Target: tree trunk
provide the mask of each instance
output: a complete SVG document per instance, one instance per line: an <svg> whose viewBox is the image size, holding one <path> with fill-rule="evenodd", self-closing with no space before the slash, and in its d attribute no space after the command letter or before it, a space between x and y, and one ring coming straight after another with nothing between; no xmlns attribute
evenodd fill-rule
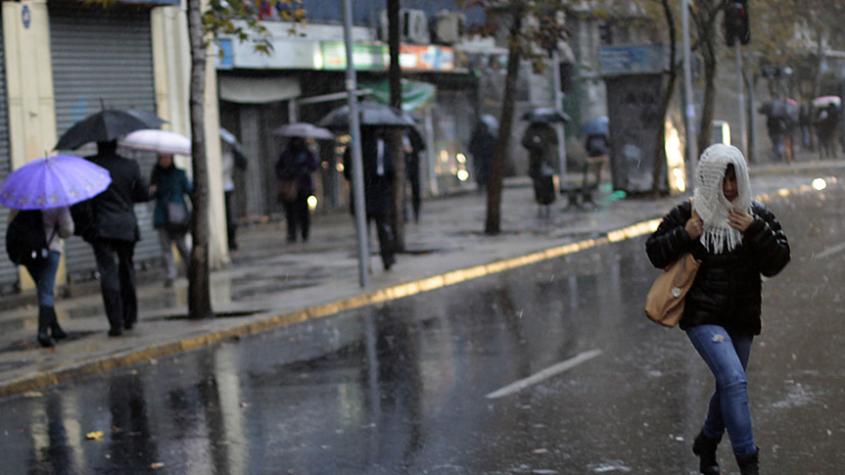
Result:
<svg viewBox="0 0 845 475"><path fill-rule="evenodd" d="M204 111L206 71L206 50L204 28L202 22L202 7L201 0L189 0L187 7L189 33L191 48L190 120L191 124L192 162L194 179L192 233L193 243L188 274L189 282L189 318L198 319L213 317L210 295L209 256L208 234L209 230L208 205L208 174L206 157Z"/></svg>
<svg viewBox="0 0 845 475"><path fill-rule="evenodd" d="M393 182L393 207L392 220L394 231L394 247L397 252L403 252L405 248L404 222L406 173L402 139L404 130L398 128L391 131L388 144L393 162L394 177ZM390 65L388 73L390 92L390 105L402 111L401 66L399 61L400 37L400 0L387 0L388 24L388 38L390 58Z"/></svg>
<svg viewBox="0 0 845 475"><path fill-rule="evenodd" d="M711 0L699 0L698 4L699 10L696 20L698 30L699 42L704 65L704 78L705 84L701 118L699 123L698 148L700 154L711 144L712 124L714 114L716 87L715 83L717 71L717 43L716 20L722 4Z"/></svg>
<svg viewBox="0 0 845 475"><path fill-rule="evenodd" d="M658 129L657 138L657 147L653 169L653 177L652 193L657 196L660 192L662 171L666 162L665 142L666 126L666 117L673 96L677 78L676 57L676 29L673 14L668 0L661 0L663 10L668 30L670 48L668 76L668 82L661 101L660 108L661 123Z"/></svg>
<svg viewBox="0 0 845 475"><path fill-rule="evenodd" d="M485 233L489 235L498 235L501 230L501 206L503 186L504 167L509 153L512 126L514 115L517 83L522 55L520 45L520 34L522 27L522 11L515 11L513 16L509 34L509 51L507 71L498 138L490 169L487 196L487 213L485 227Z"/></svg>
<svg viewBox="0 0 845 475"><path fill-rule="evenodd" d="M715 53L711 56L705 52L704 66L705 68L705 83L703 103L698 141L698 147L699 153L703 152L711 143L712 125L714 113L714 106L716 90L715 83L717 68ZM715 46L711 44L710 47Z"/></svg>

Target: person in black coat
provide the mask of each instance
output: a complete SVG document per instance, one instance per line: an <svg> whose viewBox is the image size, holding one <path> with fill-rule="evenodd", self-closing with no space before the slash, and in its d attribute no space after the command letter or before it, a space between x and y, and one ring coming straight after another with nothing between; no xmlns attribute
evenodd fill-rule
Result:
<svg viewBox="0 0 845 475"><path fill-rule="evenodd" d="M472 134L469 145L469 151L472 156L475 175L479 193L486 190L490 173L490 166L495 152L496 142L496 137L490 123L480 120Z"/></svg>
<svg viewBox="0 0 845 475"><path fill-rule="evenodd" d="M407 180L411 191L411 202L414 220L417 224L419 222L422 202L422 194L420 170L420 154L425 147L417 134L409 133L403 137L403 148L405 163L405 168Z"/></svg>
<svg viewBox="0 0 845 475"><path fill-rule="evenodd" d="M377 128L367 128L362 130L362 156L364 176L365 204L368 223L375 222L379 243L381 256L385 270L389 270L395 262L394 239L395 234L391 224L394 169L389 144L385 130ZM347 180L352 180L351 150L348 146L344 156L344 175ZM354 194L349 200L354 213Z"/></svg>
<svg viewBox="0 0 845 475"><path fill-rule="evenodd" d="M91 201L91 221L82 235L92 246L96 258L104 304L110 327L109 336L118 336L135 325L137 321L137 302L133 256L136 244L140 239L140 233L134 209L134 204L150 200L148 188L142 177L140 168L137 162L117 155L117 141L98 142L98 154L85 158L109 171L112 182L106 190Z"/></svg>
<svg viewBox="0 0 845 475"><path fill-rule="evenodd" d="M316 157L302 138L296 137L291 139L276 164L276 175L282 187L291 186L296 188L290 192L290 196L285 196L288 192L280 191L280 199L285 207L287 226L287 242L296 242L297 231L299 227L304 242L308 241L310 229L310 213L307 201L314 191L314 185L312 175L318 168L319 164Z"/></svg>
<svg viewBox="0 0 845 475"><path fill-rule="evenodd" d="M716 456L717 446L727 429L742 475L758 473L758 451L753 437L748 399L746 371L753 338L761 332L761 276L771 277L779 273L790 261L790 247L784 231L774 215L760 203L752 201L747 169L744 158L737 148L717 143L703 152L696 174L695 198L693 202L686 201L672 209L646 243L647 254L655 267L666 268L689 252L701 263L695 279L685 298L683 314L680 325L716 378L716 390L711 399L706 420L693 445L693 452L700 457L700 472L707 474L720 473Z"/></svg>

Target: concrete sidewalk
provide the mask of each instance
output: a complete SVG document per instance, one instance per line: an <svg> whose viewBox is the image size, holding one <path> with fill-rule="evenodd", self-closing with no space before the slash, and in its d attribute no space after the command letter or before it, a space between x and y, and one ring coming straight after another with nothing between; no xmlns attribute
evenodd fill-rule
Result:
<svg viewBox="0 0 845 475"><path fill-rule="evenodd" d="M233 256L232 266L212 275L214 305L221 318L204 321L192 321L185 319L187 283L181 280L173 289L166 289L157 281L139 287L140 325L120 338L106 337L107 324L99 294L90 293L60 300L56 306L62 323L72 337L52 350L40 349L35 342L36 310L33 297L29 305L0 312L0 396L35 390L52 384L201 347L228 338L257 333L436 288L580 249L567 244L580 243L581 247L605 244L609 233L663 215L679 198L625 200L612 202L607 194L598 199L599 207L591 211L561 211L564 200L556 202L548 219L539 218L531 189L517 186L505 188L501 236L484 236L485 197L473 194L426 201L420 225L407 225L408 254L398 255L398 262L391 272L383 272L377 255L373 253L370 289L358 288L354 230L348 214L326 215L314 220L311 243L285 244L284 223L273 223L247 229L240 238L241 251ZM845 167L845 162L826 162L788 167L758 167L753 176L755 193L772 193L783 188L807 190L812 177L839 174Z"/></svg>

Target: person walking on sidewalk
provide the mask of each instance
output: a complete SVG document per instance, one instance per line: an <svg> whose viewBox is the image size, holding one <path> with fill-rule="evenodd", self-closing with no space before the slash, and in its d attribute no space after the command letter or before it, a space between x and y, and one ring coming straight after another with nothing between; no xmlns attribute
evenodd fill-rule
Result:
<svg viewBox="0 0 845 475"><path fill-rule="evenodd" d="M312 175L318 168L319 163L315 155L308 147L304 139L295 136L289 142L287 146L280 156L276 165L276 173L279 184L279 198L285 209L287 225L287 241L291 243L296 242L298 229L300 231L304 242L308 241L310 230L310 213L308 205L308 198L313 194L314 186Z"/></svg>
<svg viewBox="0 0 845 475"><path fill-rule="evenodd" d="M720 469L716 457L717 446L726 429L742 475L758 474L759 451L754 440L748 398L746 371L753 339L761 331L761 276L771 277L779 273L790 261L790 247L781 226L773 214L760 203L753 201L745 158L738 148L717 143L706 149L701 156L696 173L694 198L673 208L646 242L647 253L654 266L663 269L689 252L701 263L696 278L685 299L684 311L680 326L715 377L716 386L703 427L693 443L693 452L700 458L700 472L706 474L718 474Z"/></svg>
<svg viewBox="0 0 845 475"><path fill-rule="evenodd" d="M236 167L242 170L246 169L248 164L246 158L231 145L225 141L221 141L222 154L221 157L226 223L227 229L228 245L229 251L234 251L238 250L237 236L237 214L235 208L235 184L234 175Z"/></svg>
<svg viewBox="0 0 845 475"><path fill-rule="evenodd" d="M54 306L54 286L63 248L63 240L73 235L74 223L68 207L62 207L38 211L21 211L14 209L10 212L7 242L7 250L14 263L25 267L35 283L39 310L38 315L37 340L42 347L53 347L56 341L68 337L59 324Z"/></svg>
<svg viewBox="0 0 845 475"><path fill-rule="evenodd" d="M394 167L387 140L385 130L378 128L367 128L362 131L362 153L365 195L365 204L368 226L371 221L375 223L384 270L390 270L395 263L394 238L395 234L391 224L392 210ZM347 180L352 180L351 150L347 147L344 157L344 175ZM351 208L354 214L354 206L352 190L350 200Z"/></svg>
<svg viewBox="0 0 845 475"><path fill-rule="evenodd" d="M117 141L97 142L98 154L85 158L109 171L112 181L106 191L91 200L89 217L82 237L92 245L97 264L104 304L110 327L109 336L121 336L124 329L131 330L137 321L137 299L135 283L134 252L136 244L140 239L140 233L134 209L134 204L149 201L148 189L142 177L138 162L117 155Z"/></svg>
<svg viewBox="0 0 845 475"><path fill-rule="evenodd" d="M495 152L496 140L494 126L498 124L492 116L482 116L475 128L472 134L469 146L469 150L472 157L474 171L479 193L483 193L486 190L489 177L490 166Z"/></svg>
<svg viewBox="0 0 845 475"><path fill-rule="evenodd" d="M187 199L192 192L192 186L185 171L175 166L172 154L160 154L151 174L150 185L150 194L155 200L153 223L154 227L158 232L163 255L165 260L167 276L164 287L171 287L178 275L173 253L174 244L179 253L184 267L190 260L190 251L187 241L187 236L190 226L190 216Z"/></svg>
<svg viewBox="0 0 845 475"><path fill-rule="evenodd" d="M403 137L403 149L407 182L410 189L411 197L411 206L415 223L419 223L422 203L422 194L420 170L420 154L423 149L423 145L421 141L414 139L411 135L406 133Z"/></svg>

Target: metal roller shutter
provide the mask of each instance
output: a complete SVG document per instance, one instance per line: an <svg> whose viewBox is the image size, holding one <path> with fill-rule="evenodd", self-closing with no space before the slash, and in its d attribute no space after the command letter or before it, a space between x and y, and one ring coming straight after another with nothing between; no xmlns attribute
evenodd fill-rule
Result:
<svg viewBox="0 0 845 475"><path fill-rule="evenodd" d="M0 144L0 180L5 179L11 169L11 162L9 146L8 121L7 114L7 95L5 79L5 67L4 46L2 41L0 41L0 99ZM14 289L18 281L18 274L17 267L10 262L4 252L0 256L0 292L7 293ZM3 238L7 226L9 211L6 207L0 207L0 227L3 231ZM0 22L0 38L2 38L2 22Z"/></svg>
<svg viewBox="0 0 845 475"><path fill-rule="evenodd" d="M115 4L105 8L85 6L82 2L51 2L49 3L51 46L58 135L60 135L74 123L101 108L103 103L110 108L135 108L150 111L156 111L150 19L150 9ZM137 246L135 255L137 264L159 263L162 254L152 224L152 212L149 204L136 205L136 213L141 229L142 240ZM91 277L96 267L91 247L79 238L73 238L68 241L66 250L68 270L71 277L77 279ZM138 156L143 176L147 179L156 159L152 153ZM95 149L85 147L79 154L91 154Z"/></svg>

